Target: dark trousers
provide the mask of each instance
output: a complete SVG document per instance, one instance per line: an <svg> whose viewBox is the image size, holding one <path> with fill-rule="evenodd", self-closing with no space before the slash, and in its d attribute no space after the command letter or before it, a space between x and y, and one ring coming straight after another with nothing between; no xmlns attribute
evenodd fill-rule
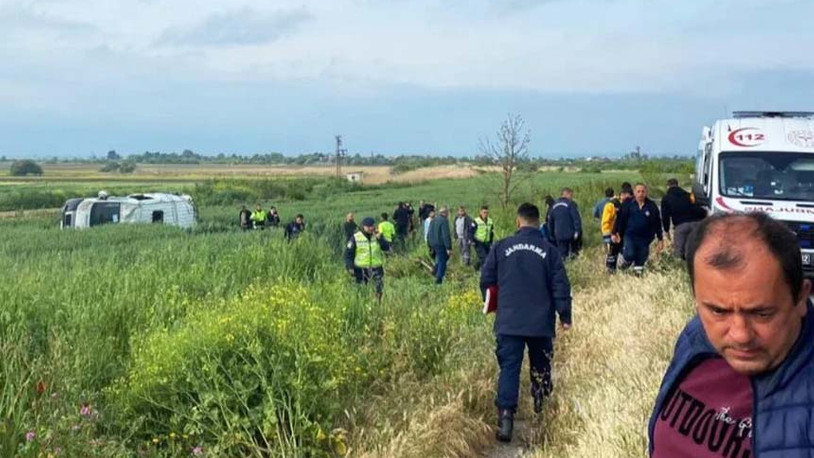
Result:
<svg viewBox="0 0 814 458"><path fill-rule="evenodd" d="M607 252L606 259L606 267L607 271L611 273L615 272L617 268L618 260L619 256L622 251L623 243L614 243L609 237L605 237L606 251Z"/></svg>
<svg viewBox="0 0 814 458"><path fill-rule="evenodd" d="M574 257L578 256L583 246L583 239L582 232L580 232L577 239L572 242L571 247L571 256Z"/></svg>
<svg viewBox="0 0 814 458"><path fill-rule="evenodd" d="M370 281L374 284L377 295L381 295L383 288L383 278L384 272L382 267L366 268L362 268L354 267L354 276L357 284L368 284Z"/></svg>
<svg viewBox="0 0 814 458"><path fill-rule="evenodd" d="M475 269L480 270L481 266L485 263L486 257L487 257L491 247L491 243L486 243L475 240L474 243L475 250L478 258L475 264Z"/></svg>
<svg viewBox="0 0 814 458"><path fill-rule="evenodd" d="M624 237L624 245L622 249L622 253L624 260L621 268L629 268L632 264L635 273L640 274L643 272L644 266L648 259L650 251L650 241L631 237Z"/></svg>
<svg viewBox="0 0 814 458"><path fill-rule="evenodd" d="M545 397L550 395L553 389L551 374L551 359L553 355L553 339L549 337L529 337L498 334L496 338L497 343L496 354L500 370L498 381L497 397L495 403L498 408L516 411L518 403L520 377L525 347L527 347L530 363L531 393L533 397Z"/></svg>
<svg viewBox="0 0 814 458"><path fill-rule="evenodd" d="M696 222L686 222L688 223L683 223L675 227L673 234L673 252L674 256L682 260L686 259L686 247L689 236L692 232L700 223Z"/></svg>
<svg viewBox="0 0 814 458"><path fill-rule="evenodd" d="M396 239L395 248L402 252L406 251L406 241L408 233L408 228L405 224L405 226L396 226Z"/></svg>
<svg viewBox="0 0 814 458"><path fill-rule="evenodd" d="M556 246L563 260L567 259L571 256L574 242L571 240L567 240L563 241L557 240Z"/></svg>
<svg viewBox="0 0 814 458"><path fill-rule="evenodd" d="M434 252L435 261L434 268L434 273L436 280L436 284L442 284L447 268L447 264L449 259L449 255L446 247L442 246L438 246L430 248Z"/></svg>

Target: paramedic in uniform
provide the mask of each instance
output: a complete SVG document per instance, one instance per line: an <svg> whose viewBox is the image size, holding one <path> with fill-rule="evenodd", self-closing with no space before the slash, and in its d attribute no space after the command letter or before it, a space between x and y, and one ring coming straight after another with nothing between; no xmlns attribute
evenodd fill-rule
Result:
<svg viewBox="0 0 814 458"><path fill-rule="evenodd" d="M518 208L516 221L517 231L513 236L496 243L489 252L482 270L480 282L482 290L497 286L497 309L494 327L497 343L496 354L500 370L498 382L496 403L499 421L498 440L507 442L511 440L513 425L513 417L518 405L519 378L525 350L528 346L530 364L531 386L535 412L541 412L544 398L552 392L551 373L551 360L557 314L564 330L571 327L571 296L569 280L559 251L545 239L539 229L540 223L539 209L532 204L524 203Z"/></svg>

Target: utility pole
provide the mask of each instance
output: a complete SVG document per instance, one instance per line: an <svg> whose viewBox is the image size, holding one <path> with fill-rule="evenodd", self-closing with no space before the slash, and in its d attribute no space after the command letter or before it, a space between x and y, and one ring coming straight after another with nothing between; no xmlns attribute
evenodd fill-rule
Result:
<svg viewBox="0 0 814 458"><path fill-rule="evenodd" d="M342 135L335 135L336 143L336 153L335 157L336 171L336 177L342 177L341 165L342 157L346 155L347 150L343 148Z"/></svg>

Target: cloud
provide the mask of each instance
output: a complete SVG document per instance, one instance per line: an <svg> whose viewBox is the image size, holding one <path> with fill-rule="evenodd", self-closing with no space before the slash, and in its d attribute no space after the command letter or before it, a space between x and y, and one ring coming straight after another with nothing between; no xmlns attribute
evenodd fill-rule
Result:
<svg viewBox="0 0 814 458"><path fill-rule="evenodd" d="M9 31L42 32L52 32L62 36L90 34L98 31L97 27L91 23L62 17L38 11L28 6L22 5L13 5L9 4L0 8L0 27L7 32Z"/></svg>
<svg viewBox="0 0 814 458"><path fill-rule="evenodd" d="M166 29L156 43L161 45L202 46L257 45L269 43L278 40L296 30L305 23L309 22L313 17L305 8L265 13L246 8L234 11L213 14L200 23L188 29Z"/></svg>

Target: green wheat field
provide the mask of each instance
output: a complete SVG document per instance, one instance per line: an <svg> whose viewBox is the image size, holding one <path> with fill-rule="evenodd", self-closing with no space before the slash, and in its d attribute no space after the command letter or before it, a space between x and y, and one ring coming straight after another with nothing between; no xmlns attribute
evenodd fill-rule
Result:
<svg viewBox="0 0 814 458"><path fill-rule="evenodd" d="M307 457L480 457L494 441L494 387L497 373L491 317L482 316L477 273L453 256L445 285L436 287L421 260L429 260L419 236L411 241L408 254L387 258L384 297L379 306L372 290L355 286L343 268L340 223L350 210L360 218L392 212L398 201L424 199L441 205L492 206L499 238L513 233L515 204L528 200L542 207L544 196L572 186L586 225L586 251L568 266L574 297L574 329L557 337L555 354L554 395L540 418L533 417L525 379L519 414L530 426L516 439L531 457L633 457L646 455L646 420L677 334L692 312L692 300L681 265L667 256L657 257L643 281L627 275L605 276L598 223L590 213L605 187L643 179L635 172L588 173L548 171L536 173L521 185L508 208L500 208L495 174L481 172L467 179L444 179L360 186L325 177L142 179L117 180L69 175L17 181L0 179L0 342L0 456L165 457L206 456ZM199 208L200 222L192 231L151 225L126 225L62 231L56 209L68 197L95 195L101 188L117 196L128 192L183 191L192 194ZM236 226L240 204L253 205L277 206L285 223L301 212L309 225L304 236L288 244L279 230L243 232ZM647 177L658 189L666 176Z"/></svg>

